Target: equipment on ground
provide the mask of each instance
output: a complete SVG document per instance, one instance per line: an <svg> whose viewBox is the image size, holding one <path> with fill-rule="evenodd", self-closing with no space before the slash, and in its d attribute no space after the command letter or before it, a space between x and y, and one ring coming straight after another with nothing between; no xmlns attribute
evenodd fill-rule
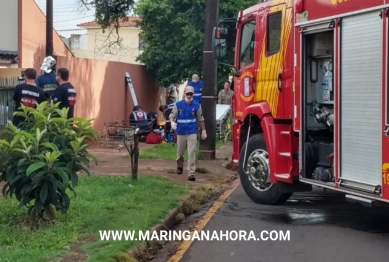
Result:
<svg viewBox="0 0 389 262"><path fill-rule="evenodd" d="M231 106L229 105L221 104L217 104L216 107L216 131L219 136L219 139L223 139L225 143L226 142L230 134L230 129L231 117L230 119Z"/></svg>
<svg viewBox="0 0 389 262"><path fill-rule="evenodd" d="M130 75L129 72L126 72L125 75L125 79L131 94L131 98L132 96L134 106L138 106L138 103L137 98L135 92L135 90L133 86L132 80Z"/></svg>

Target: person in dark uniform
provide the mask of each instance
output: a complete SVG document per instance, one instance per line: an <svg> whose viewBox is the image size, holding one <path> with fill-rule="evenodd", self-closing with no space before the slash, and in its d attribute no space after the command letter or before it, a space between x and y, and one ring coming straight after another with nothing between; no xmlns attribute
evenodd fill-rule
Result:
<svg viewBox="0 0 389 262"><path fill-rule="evenodd" d="M148 119L149 121L153 121L152 129L155 131L155 130L159 130L160 128L160 126L158 124L157 113L153 111L151 112L150 112L146 115L148 115Z"/></svg>
<svg viewBox="0 0 389 262"><path fill-rule="evenodd" d="M22 105L26 107L35 108L37 104L41 103L47 99L42 89L38 87L35 82L37 73L35 69L31 68L27 68L24 72L25 83L17 85L14 90L13 102L16 107L16 111L22 111L20 108ZM20 116L13 116L13 125L21 129L24 121L25 121L24 117Z"/></svg>
<svg viewBox="0 0 389 262"><path fill-rule="evenodd" d="M150 129L149 124L148 117L146 112L142 110L140 106L134 106L133 110L134 111L130 114L129 119L130 124L141 129L146 130Z"/></svg>
<svg viewBox="0 0 389 262"><path fill-rule="evenodd" d="M56 80L56 75L55 71L56 61L53 57L49 56L44 59L40 69L44 72L43 74L37 77L36 81L36 85L43 89L48 99L52 99L55 92L58 86L58 82Z"/></svg>
<svg viewBox="0 0 389 262"><path fill-rule="evenodd" d="M170 132L171 128L171 123L170 125L169 117L176 103L173 103L168 105L167 104L165 112L166 124L165 128L167 132Z"/></svg>
<svg viewBox="0 0 389 262"><path fill-rule="evenodd" d="M69 108L68 113L68 118L73 118L74 116L74 107L76 103L76 100L77 92L73 85L69 82L69 73L68 69L64 68L59 68L57 71L56 80L59 84L58 88L56 89L52 98L53 98L54 103L60 102L59 107L61 109L65 108Z"/></svg>

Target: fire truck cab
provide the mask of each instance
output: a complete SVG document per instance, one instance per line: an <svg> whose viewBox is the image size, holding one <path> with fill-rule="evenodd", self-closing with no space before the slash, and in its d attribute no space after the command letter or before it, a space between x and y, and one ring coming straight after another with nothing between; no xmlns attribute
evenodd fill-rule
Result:
<svg viewBox="0 0 389 262"><path fill-rule="evenodd" d="M226 52L227 29L221 24L233 22L236 30L235 54L233 67L234 81L233 115L236 121L232 126L233 150L232 162L237 166L242 186L248 196L255 202L263 204L279 204L285 202L294 192L311 191L313 185L343 192L348 200L368 204L389 202L389 121L388 92L388 34L389 0L270 0L240 11L236 18L222 20L214 30L213 41L214 57L222 63Z"/></svg>

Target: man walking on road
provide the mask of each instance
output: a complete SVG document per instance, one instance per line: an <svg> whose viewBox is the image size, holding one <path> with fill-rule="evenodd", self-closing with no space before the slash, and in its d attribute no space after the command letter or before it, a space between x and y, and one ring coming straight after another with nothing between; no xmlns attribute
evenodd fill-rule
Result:
<svg viewBox="0 0 389 262"><path fill-rule="evenodd" d="M176 130L177 136L177 174L182 174L183 172L184 156L185 148L187 145L188 155L188 181L195 181L196 159L197 138L198 128L198 123L202 129L201 139L204 140L207 138L204 121L202 113L201 105L197 102L193 100L194 88L190 86L186 86L184 91L185 99L180 101L175 104L169 117L170 119L172 129Z"/></svg>

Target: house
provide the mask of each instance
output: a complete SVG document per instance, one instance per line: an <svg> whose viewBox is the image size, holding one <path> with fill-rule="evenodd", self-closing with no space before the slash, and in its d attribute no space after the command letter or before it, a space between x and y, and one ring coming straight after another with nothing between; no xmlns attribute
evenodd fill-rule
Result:
<svg viewBox="0 0 389 262"><path fill-rule="evenodd" d="M0 31L1 38L0 39L0 68L20 68L33 67L38 70L45 56L46 35L45 16L36 4L34 0L0 0L0 22L1 26ZM73 56L69 49L63 43L57 32L53 29L53 36L54 56L72 57Z"/></svg>
<svg viewBox="0 0 389 262"><path fill-rule="evenodd" d="M87 33L83 35L73 35L70 37L69 46L73 53L76 57L121 62L132 64L140 64L135 59L144 51L145 45L141 38L141 29L136 25L140 18L135 16L129 16L125 19L121 19L119 22L120 27L117 34L115 28L107 28L104 33L100 25L95 21L78 24L77 26L86 29Z"/></svg>
<svg viewBox="0 0 389 262"><path fill-rule="evenodd" d="M103 133L106 122L121 120L126 120L133 108L133 101L131 92L125 82L125 75L128 71L131 76L138 102L145 111L157 111L159 104L159 89L155 79L148 74L144 65L124 63L122 62L75 57L72 52L64 42L59 34L53 28L53 44L54 56L57 60L57 67L64 67L70 70L70 81L77 90L77 102L75 108L75 116L93 120L93 127ZM17 78L25 68L35 68L38 74L44 73L40 70L41 63L46 56L46 17L34 0L0 0L0 21L1 25L0 32L0 78L0 86L9 78ZM4 95L7 90L0 88L0 97L5 99L0 99L0 116L9 116L1 122L6 123L12 115L8 108L12 103L12 91ZM135 28L134 24L129 23L128 27L132 28L127 30L135 33L138 42L139 30ZM79 38L79 46L83 47L83 37ZM101 28L94 28L94 34L101 32ZM3 84L3 87L13 87L13 85ZM88 40L88 46L95 46ZM74 38L72 43L78 43ZM124 35L126 30L122 29Z"/></svg>
<svg viewBox="0 0 389 262"><path fill-rule="evenodd" d="M0 42L0 68L18 67L17 57L18 55L18 24L17 18L18 14L17 9L18 4L17 1L10 1L0 0L1 11L0 20L1 25L7 24L10 18L12 19L13 16L16 17L16 21L7 27L3 25L0 29L0 35L2 35ZM2 10L11 10L6 12Z"/></svg>
<svg viewBox="0 0 389 262"><path fill-rule="evenodd" d="M34 67L38 72L41 64L46 55L46 27L45 23L46 19L43 13L36 4L34 0L0 0L0 22L1 26L0 31L1 38L0 39L0 69L12 68L21 70L10 70L6 72L12 72L12 76L20 76L22 68ZM63 43L57 32L53 29L53 38L54 56L73 57L72 53ZM5 77L4 70L0 76Z"/></svg>

